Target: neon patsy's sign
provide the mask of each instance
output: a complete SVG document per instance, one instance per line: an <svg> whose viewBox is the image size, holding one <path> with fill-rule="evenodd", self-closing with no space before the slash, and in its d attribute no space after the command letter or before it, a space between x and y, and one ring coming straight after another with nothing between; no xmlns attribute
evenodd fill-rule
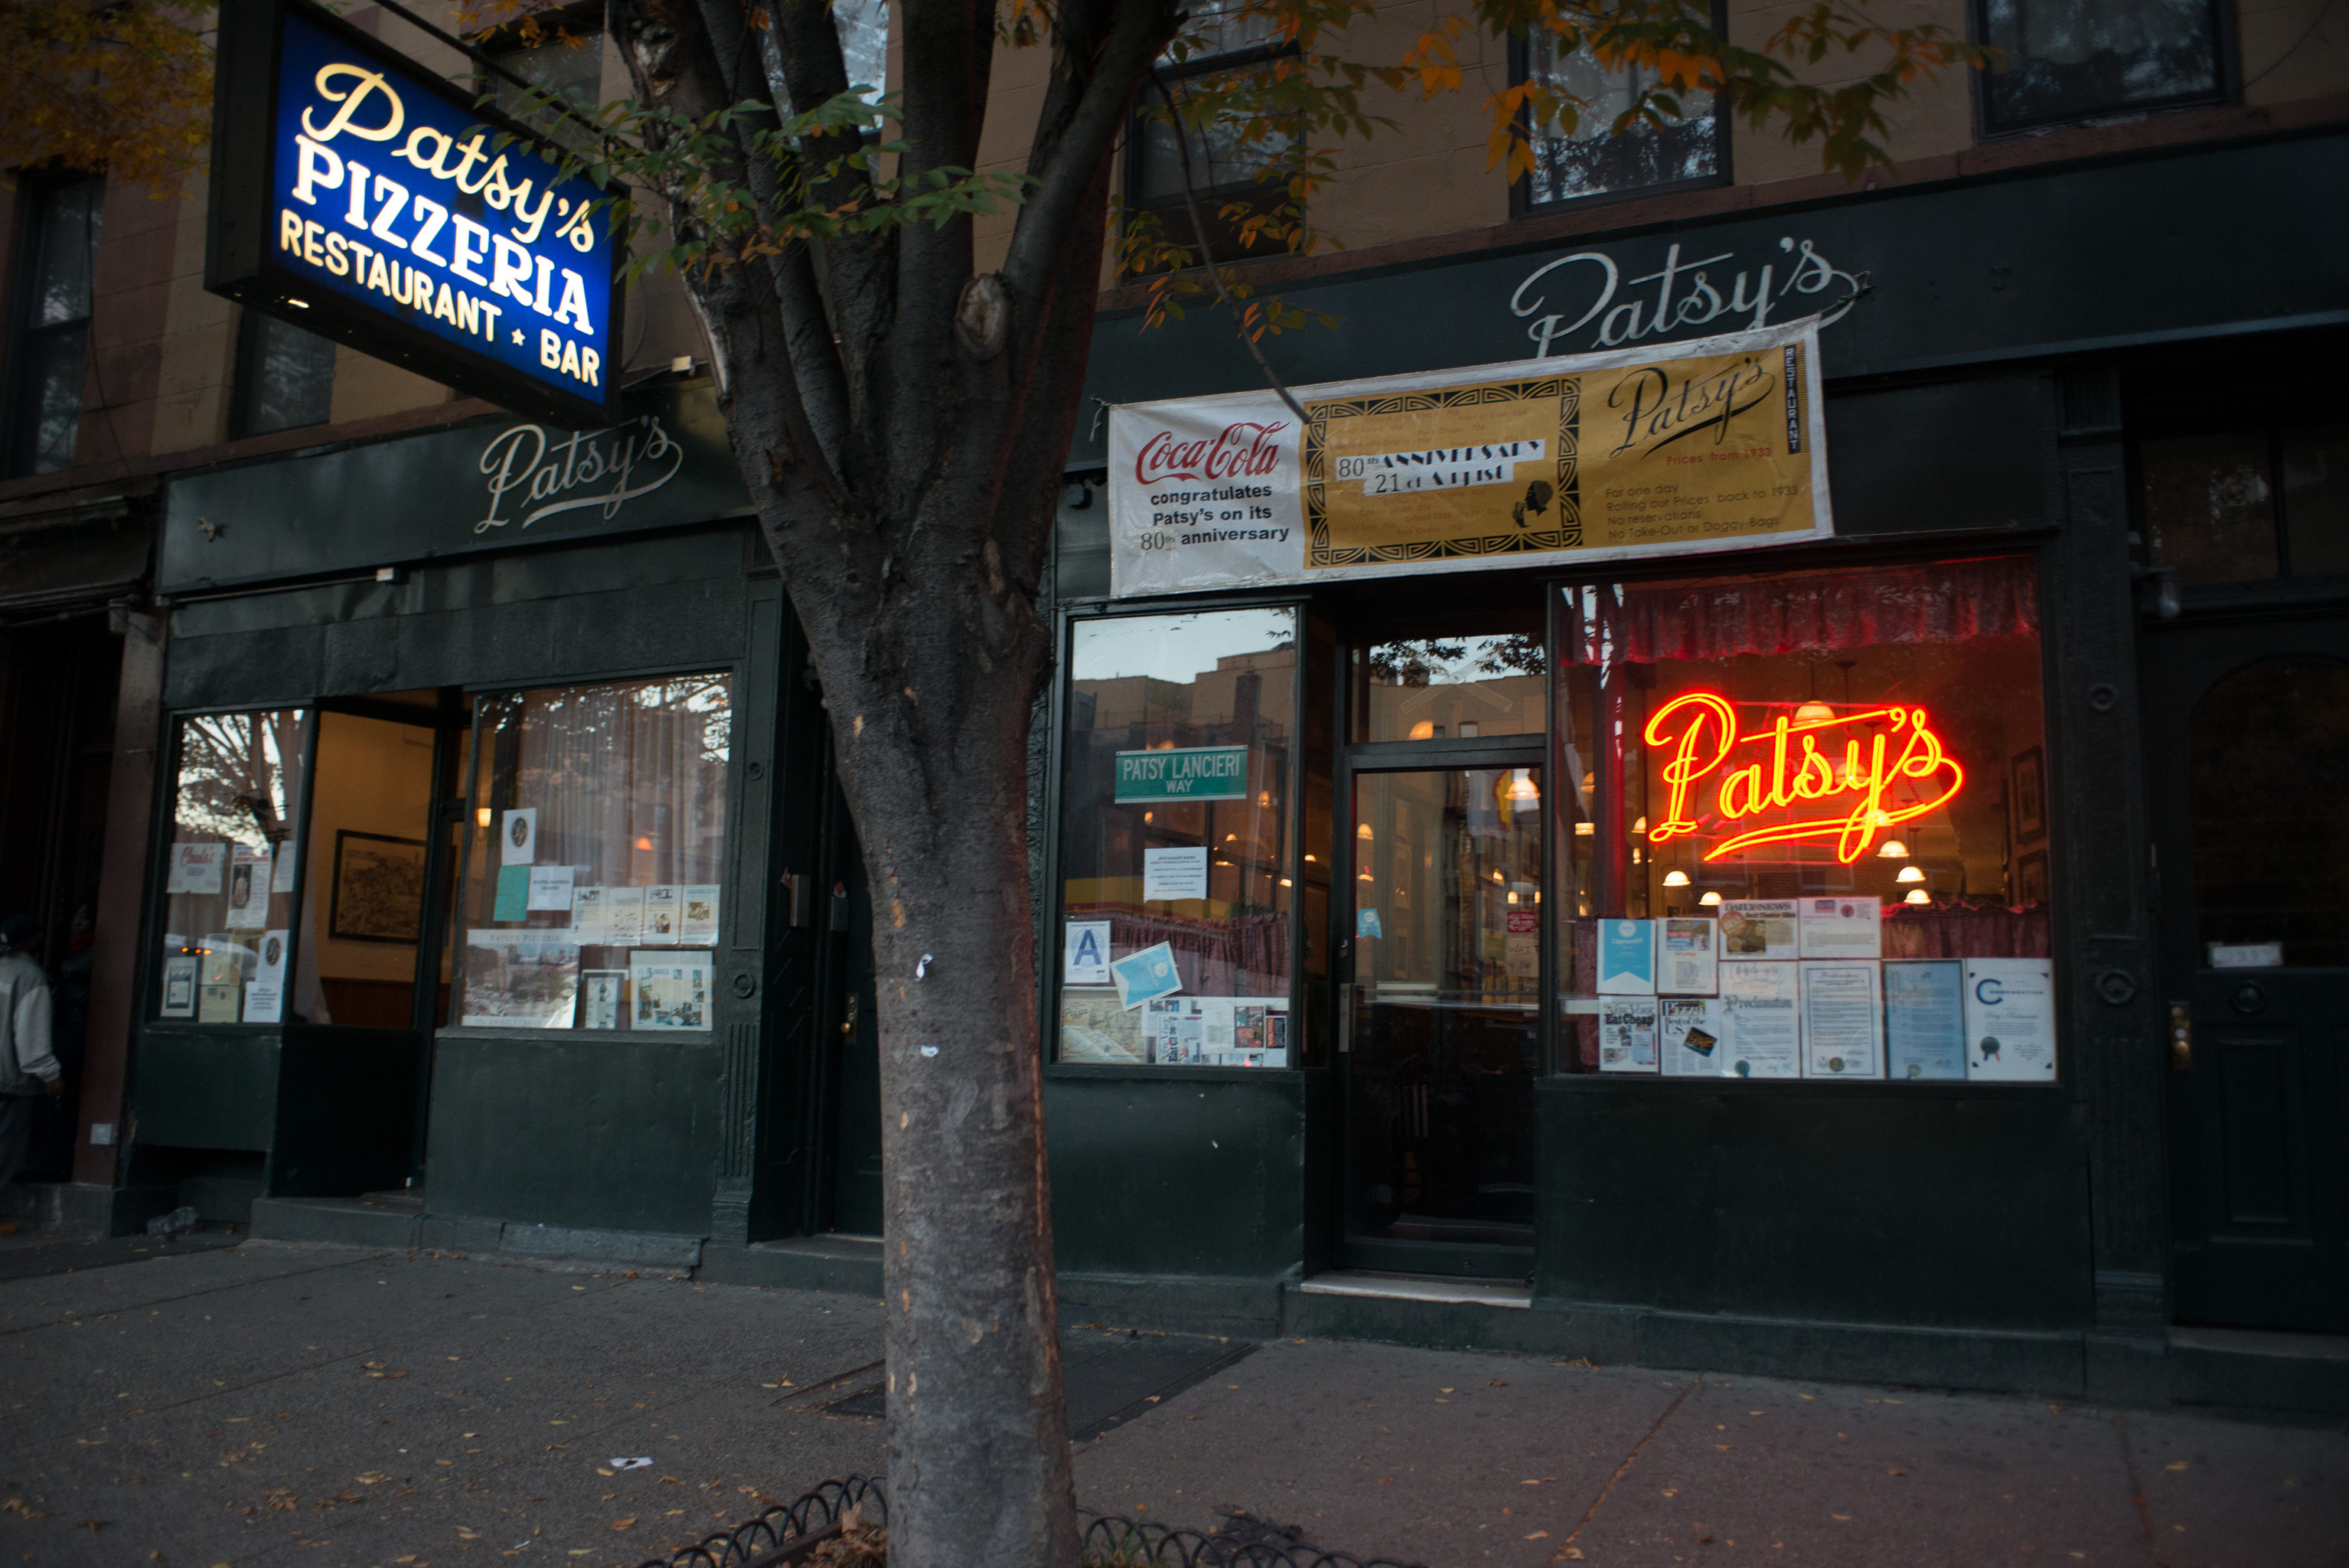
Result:
<svg viewBox="0 0 2349 1568"><path fill-rule="evenodd" d="M1665 819L1647 833L1651 845L1695 833L1706 825L1690 814L1691 797L1704 784L1723 826L1759 818L1778 818L1722 838L1702 857L1709 862L1764 844L1815 840L1833 841L1838 860L1848 865L1868 852L1884 828L1929 815L1956 798L1965 774L1930 726L1926 709L1900 704L1803 723L1782 712L1758 732L1742 731L1734 704L1717 693L1696 691L1678 696L1655 711L1642 732L1645 744L1663 758L1659 773L1669 792ZM1836 732L1840 752L1821 745L1826 732Z"/></svg>

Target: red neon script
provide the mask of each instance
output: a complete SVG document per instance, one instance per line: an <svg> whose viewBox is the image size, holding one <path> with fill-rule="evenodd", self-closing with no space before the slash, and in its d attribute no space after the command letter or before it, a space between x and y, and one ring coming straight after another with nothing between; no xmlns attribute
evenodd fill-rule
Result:
<svg viewBox="0 0 2349 1568"><path fill-rule="evenodd" d="M1848 865L1866 853L1882 828L1928 815L1956 797L1965 773L1929 725L1926 709L1899 705L1802 724L1781 713L1761 733L1742 733L1733 704L1717 693L1695 691L1674 699L1654 712L1642 732L1646 745L1665 754L1660 772L1669 792L1665 820L1648 833L1651 845L1692 833L1703 826L1687 814L1692 786L1720 771L1715 805L1723 823L1816 803L1841 815L1808 815L1726 837L1705 854L1707 862L1760 844L1817 838L1835 840L1838 860ZM1819 749L1817 732L1880 726L1858 738L1847 734L1840 767ZM1919 781L1916 795L1940 786L1938 794L1903 805L1890 803L1892 788L1903 780ZM1752 762L1741 747L1763 749Z"/></svg>

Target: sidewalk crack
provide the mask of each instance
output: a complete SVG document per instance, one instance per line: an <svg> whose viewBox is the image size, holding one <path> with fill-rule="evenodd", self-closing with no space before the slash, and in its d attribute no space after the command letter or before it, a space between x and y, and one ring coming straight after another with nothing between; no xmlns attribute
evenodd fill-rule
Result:
<svg viewBox="0 0 2349 1568"><path fill-rule="evenodd" d="M1605 1501L1647 1448L1685 1400L1702 1382L1701 1375L1681 1389L1629 1453L1587 1510L1586 1513L1548 1561L1545 1568L1556 1568L1562 1563L1581 1559L1581 1553L1574 1543L1596 1519Z"/></svg>

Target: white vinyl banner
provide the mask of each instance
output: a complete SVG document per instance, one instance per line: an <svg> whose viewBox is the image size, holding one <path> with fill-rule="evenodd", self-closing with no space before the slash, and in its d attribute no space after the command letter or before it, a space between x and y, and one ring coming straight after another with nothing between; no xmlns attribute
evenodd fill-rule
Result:
<svg viewBox="0 0 2349 1568"><path fill-rule="evenodd" d="M1786 326L1659 347L1292 388L1305 421L1272 389L1113 407L1108 444L1113 593L1116 597L1536 564L1558 565L1785 544L1831 535L1815 317Z"/></svg>

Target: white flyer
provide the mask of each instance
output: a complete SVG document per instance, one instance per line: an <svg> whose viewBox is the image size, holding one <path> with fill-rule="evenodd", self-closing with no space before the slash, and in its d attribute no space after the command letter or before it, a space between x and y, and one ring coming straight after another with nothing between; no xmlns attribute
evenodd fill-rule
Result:
<svg viewBox="0 0 2349 1568"><path fill-rule="evenodd" d="M679 940L683 945L714 947L718 944L720 927L719 907L720 888L719 885L688 885L683 888L684 907L680 926Z"/></svg>
<svg viewBox="0 0 2349 1568"><path fill-rule="evenodd" d="M641 941L645 912L645 888L632 887L607 887L605 890L605 925L602 941L605 946L633 946Z"/></svg>
<svg viewBox="0 0 2349 1568"><path fill-rule="evenodd" d="M1717 1000L1705 997L1661 998L1658 1003L1658 1027L1662 1073L1664 1076L1719 1076L1727 1074L1725 1030Z"/></svg>
<svg viewBox="0 0 2349 1568"><path fill-rule="evenodd" d="M1793 960L1799 956L1797 937L1798 901L1794 899L1726 900L1718 908L1722 958L1724 961L1744 960Z"/></svg>
<svg viewBox="0 0 2349 1568"><path fill-rule="evenodd" d="M1113 983L1109 966L1112 922L1104 920L1070 920L1065 922L1063 983L1068 985L1105 986Z"/></svg>
<svg viewBox="0 0 2349 1568"><path fill-rule="evenodd" d="M1718 1014L1725 1034L1725 1073L1745 1078L1794 1078L1801 1076L1798 962L1783 961L1743 961L1720 965L1721 993Z"/></svg>
<svg viewBox="0 0 2349 1568"><path fill-rule="evenodd" d="M272 881L272 892L279 894L291 894L295 889L297 867L296 847L291 841L277 846Z"/></svg>
<svg viewBox="0 0 2349 1568"><path fill-rule="evenodd" d="M528 866L535 863L536 808L518 808L504 811L501 824L502 865L509 866Z"/></svg>
<svg viewBox="0 0 2349 1568"><path fill-rule="evenodd" d="M1867 960L1811 961L1800 964L1803 1058L1803 1076L1811 1078L1875 1079L1883 1076L1883 1027L1880 962Z"/></svg>
<svg viewBox="0 0 2349 1568"><path fill-rule="evenodd" d="M272 881L272 853L267 846L255 846L240 844L233 846L229 879L230 910L226 923L233 929L257 929L268 925Z"/></svg>
<svg viewBox="0 0 2349 1568"><path fill-rule="evenodd" d="M526 909L533 911L567 911L574 908L574 868L568 866L534 866L530 868Z"/></svg>
<svg viewBox="0 0 2349 1568"><path fill-rule="evenodd" d="M1965 961L1963 1006L1966 1033L1966 1076L1970 1079L2053 1083L2056 1075L2055 1013L2051 960L2034 959L1975 959Z"/></svg>
<svg viewBox="0 0 2349 1568"><path fill-rule="evenodd" d="M607 923L607 888L600 886L579 886L574 883L572 909L571 929L575 940L583 945L605 945Z"/></svg>
<svg viewBox="0 0 2349 1568"><path fill-rule="evenodd" d="M1803 959L1876 960L1881 957L1881 907L1870 894L1829 897L1806 897L1799 900L1799 956Z"/></svg>
<svg viewBox="0 0 2349 1568"><path fill-rule="evenodd" d="M281 1023L284 993L282 985L254 981L244 984L243 1023Z"/></svg>
<svg viewBox="0 0 2349 1568"><path fill-rule="evenodd" d="M192 1019L196 1014L197 958L192 954L174 954L165 958L161 980L161 994L159 1014L165 1018Z"/></svg>
<svg viewBox="0 0 2349 1568"><path fill-rule="evenodd" d="M166 889L168 895L217 896L222 891L229 846L224 843L173 843Z"/></svg>
<svg viewBox="0 0 2349 1568"><path fill-rule="evenodd" d="M281 929L264 931L257 946L255 980L264 985L282 988L285 981L288 951L288 930ZM248 1018L250 1014L250 1000L248 1000Z"/></svg>
<svg viewBox="0 0 2349 1568"><path fill-rule="evenodd" d="M581 1028L592 1030L616 1030L622 1027L626 971L616 970L587 970L583 972L581 983Z"/></svg>
<svg viewBox="0 0 2349 1568"><path fill-rule="evenodd" d="M1608 996L1601 999L1599 1008L1599 1064L1601 1072L1653 1074L1658 1070L1657 1033L1659 1004L1654 997Z"/></svg>
<svg viewBox="0 0 2349 1568"><path fill-rule="evenodd" d="M1205 846L1192 847L1144 848L1143 901L1202 899L1207 896L1208 852Z"/></svg>
<svg viewBox="0 0 2349 1568"><path fill-rule="evenodd" d="M1662 995L1713 995L1717 990L1717 967L1716 922L1711 918L1667 918L1657 923L1656 992Z"/></svg>
<svg viewBox="0 0 2349 1568"><path fill-rule="evenodd" d="M640 941L647 946L673 946L678 943L682 917L682 888L677 885L656 885L644 889L644 916Z"/></svg>
<svg viewBox="0 0 2349 1568"><path fill-rule="evenodd" d="M639 950L631 952L631 978L634 993L633 1026L638 1029L707 1032L712 1028L710 1009L713 969L710 954L701 952L661 953Z"/></svg>

